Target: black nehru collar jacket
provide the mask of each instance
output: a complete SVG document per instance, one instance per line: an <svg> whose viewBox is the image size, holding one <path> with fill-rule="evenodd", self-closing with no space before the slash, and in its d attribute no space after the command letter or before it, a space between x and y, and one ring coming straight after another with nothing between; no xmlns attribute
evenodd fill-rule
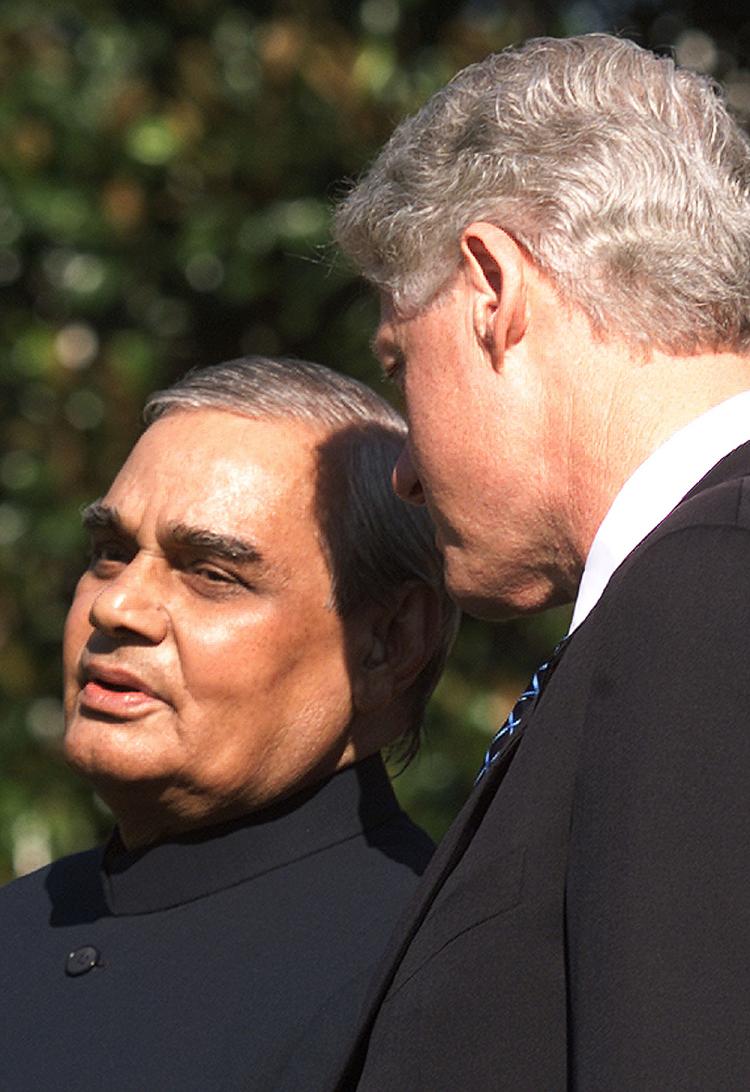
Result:
<svg viewBox="0 0 750 1092"><path fill-rule="evenodd" d="M0 972L0 1009L5 1045L0 1054L0 1088L23 1092L49 1087L108 1090L249 1088L267 1092L281 1082L292 1058L297 1071L302 1059L306 1090L324 1089L323 1068L356 1017L373 965L431 853L431 841L400 810L380 758L371 757L288 799L243 819L132 852L125 851L116 832L106 847L65 858L0 890L0 923L6 951Z"/></svg>
<svg viewBox="0 0 750 1092"><path fill-rule="evenodd" d="M101 876L104 899L111 914L118 915L162 911L262 876L265 872L293 863L374 830L401 814L381 760L375 756L345 770L328 780L251 816L133 852L125 851L116 830L103 854Z"/></svg>

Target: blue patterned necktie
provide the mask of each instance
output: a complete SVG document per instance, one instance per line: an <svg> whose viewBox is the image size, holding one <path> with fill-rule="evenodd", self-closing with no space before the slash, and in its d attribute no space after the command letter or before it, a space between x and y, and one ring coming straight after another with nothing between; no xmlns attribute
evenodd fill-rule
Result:
<svg viewBox="0 0 750 1092"><path fill-rule="evenodd" d="M507 718L490 742L481 767L476 778L475 784L479 782L487 771L504 752L509 742L518 730L524 715L528 713L551 676L569 639L569 635L558 642L549 658L537 668L525 690L520 695Z"/></svg>

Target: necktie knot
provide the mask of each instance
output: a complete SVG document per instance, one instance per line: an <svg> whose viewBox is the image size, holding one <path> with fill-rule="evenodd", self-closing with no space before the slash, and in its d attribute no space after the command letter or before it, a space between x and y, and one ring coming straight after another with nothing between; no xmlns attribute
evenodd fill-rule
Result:
<svg viewBox="0 0 750 1092"><path fill-rule="evenodd" d="M549 658L534 671L528 684L517 700L506 720L492 738L477 776L475 783L479 781L505 750L511 739L519 729L524 716L538 697L551 676L570 638L569 634L558 642Z"/></svg>

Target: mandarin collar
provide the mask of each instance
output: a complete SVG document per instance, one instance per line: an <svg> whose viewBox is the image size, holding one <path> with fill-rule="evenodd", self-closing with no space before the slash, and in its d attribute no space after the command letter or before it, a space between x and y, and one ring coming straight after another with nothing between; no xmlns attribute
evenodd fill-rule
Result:
<svg viewBox="0 0 750 1092"><path fill-rule="evenodd" d="M274 805L230 823L216 825L135 851L125 851L116 829L102 853L101 874L104 896L110 912L114 916L155 912L199 899L371 830L401 812L380 755L373 755L332 775L329 779Z"/></svg>

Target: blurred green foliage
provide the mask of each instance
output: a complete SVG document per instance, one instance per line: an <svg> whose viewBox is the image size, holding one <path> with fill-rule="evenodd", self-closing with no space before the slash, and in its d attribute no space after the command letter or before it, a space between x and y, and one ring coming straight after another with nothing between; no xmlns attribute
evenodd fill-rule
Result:
<svg viewBox="0 0 750 1092"><path fill-rule="evenodd" d="M675 46L679 60L722 77L738 110L750 111L750 22L733 7L617 2L434 3L429 0L307 0L214 5L206 0L165 0L161 3L0 1L0 421L0 686L0 882L103 836L110 816L61 763L60 638L66 607L83 559L78 509L103 492L136 435L143 397L194 364L207 364L248 352L282 352L321 361L383 387L367 345L375 323L375 303L329 247L329 209L343 179L359 172L400 119L466 63L529 35L617 29L655 47ZM468 619L430 712L424 754L396 783L408 807L435 834L441 833L465 796L493 725L501 720L531 669L565 628L561 613L495 628Z"/></svg>

